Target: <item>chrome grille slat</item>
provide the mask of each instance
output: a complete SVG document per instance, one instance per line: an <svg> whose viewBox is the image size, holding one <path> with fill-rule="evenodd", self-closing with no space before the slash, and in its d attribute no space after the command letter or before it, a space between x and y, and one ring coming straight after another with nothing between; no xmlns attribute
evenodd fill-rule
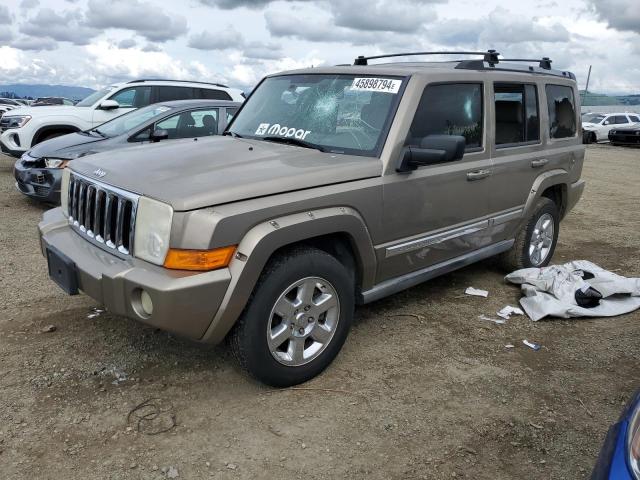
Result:
<svg viewBox="0 0 640 480"><path fill-rule="evenodd" d="M134 242L135 220L138 198L136 194L128 192L96 182L80 174L71 173L69 188L69 198L68 202L69 222L74 229L90 241L107 250L122 256L130 256Z"/></svg>

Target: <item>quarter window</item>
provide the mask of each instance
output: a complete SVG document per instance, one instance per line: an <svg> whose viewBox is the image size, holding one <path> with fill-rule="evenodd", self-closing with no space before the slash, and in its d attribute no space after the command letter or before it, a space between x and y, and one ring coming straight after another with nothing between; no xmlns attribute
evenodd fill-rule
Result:
<svg viewBox="0 0 640 480"><path fill-rule="evenodd" d="M150 104L151 92L151 86L142 86L140 87L134 87L123 89L109 98L118 102L121 107L128 107L139 108Z"/></svg>
<svg viewBox="0 0 640 480"><path fill-rule="evenodd" d="M220 90L214 89L196 88L194 98L200 99L221 100L232 100L231 96L227 92Z"/></svg>
<svg viewBox="0 0 640 480"><path fill-rule="evenodd" d="M483 135L482 122L483 117L482 84L478 83L462 83L460 84L448 84L430 85L425 88L409 131L408 145L419 145L424 137L437 134L458 135L465 137L467 150L482 147L482 139Z"/></svg>
<svg viewBox="0 0 640 480"><path fill-rule="evenodd" d="M495 145L505 145L539 141L539 119L536 85L512 84L494 84L495 115Z"/></svg>
<svg viewBox="0 0 640 480"><path fill-rule="evenodd" d="M574 97L572 87L557 85L546 85L545 89L546 93L549 118L549 128L550 138L554 139L572 137L576 135L576 118Z"/></svg>

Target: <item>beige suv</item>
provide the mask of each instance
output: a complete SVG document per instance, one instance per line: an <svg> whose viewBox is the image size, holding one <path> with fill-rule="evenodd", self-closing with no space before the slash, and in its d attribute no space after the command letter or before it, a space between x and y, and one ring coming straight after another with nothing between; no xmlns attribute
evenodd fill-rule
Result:
<svg viewBox="0 0 640 480"><path fill-rule="evenodd" d="M95 155L75 161L65 172L61 207L47 212L39 226L43 254L47 256L50 276L71 295L81 291L105 305L109 311L200 341L215 343L228 338L242 366L261 381L278 387L300 383L320 373L335 358L347 337L356 304L368 303L482 259L498 255L509 268L547 265L554 253L560 221L577 202L585 185L580 179L584 154L580 135L579 96L574 75L551 69L548 58L539 63L503 61L491 50L477 59L447 62L367 64L370 59L359 57L354 65L296 70L263 78L221 137L194 142L154 145Z"/></svg>

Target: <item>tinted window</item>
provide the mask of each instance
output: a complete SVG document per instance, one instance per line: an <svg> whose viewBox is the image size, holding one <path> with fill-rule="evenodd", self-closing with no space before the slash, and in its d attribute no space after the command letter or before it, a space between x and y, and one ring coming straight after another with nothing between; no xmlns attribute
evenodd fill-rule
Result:
<svg viewBox="0 0 640 480"><path fill-rule="evenodd" d="M231 96L226 92L221 90L211 89L198 88L193 90L197 91L196 92L196 98L200 99L221 100L232 100Z"/></svg>
<svg viewBox="0 0 640 480"><path fill-rule="evenodd" d="M151 90L151 86L141 86L137 87L134 87L123 89L112 96L108 99L117 101L121 107L130 107L139 108L150 104Z"/></svg>
<svg viewBox="0 0 640 480"><path fill-rule="evenodd" d="M629 118L631 122L640 122L640 118L636 116L629 115Z"/></svg>
<svg viewBox="0 0 640 480"><path fill-rule="evenodd" d="M482 147L482 120L483 112L481 84L443 84L441 85L430 85L425 88L412 123L407 141L408 145L420 145L421 139L432 134L460 135L465 137L467 149Z"/></svg>
<svg viewBox="0 0 640 480"><path fill-rule="evenodd" d="M575 104L573 95L573 91L571 87L556 85L546 85L545 89L546 91L549 119L549 130L551 138L565 138L574 136L576 133L576 123Z"/></svg>
<svg viewBox="0 0 640 480"><path fill-rule="evenodd" d="M215 135L218 133L218 108L212 109L188 111L172 116L156 124L156 129L162 129L167 131L170 139L185 138L191 138Z"/></svg>
<svg viewBox="0 0 640 480"><path fill-rule="evenodd" d="M614 124L624 124L629 123L628 120L626 116L615 116Z"/></svg>
<svg viewBox="0 0 640 480"><path fill-rule="evenodd" d="M104 135L108 137L112 137L120 135L133 129L138 127L155 116L167 112L171 108L161 105L152 105L135 110L133 110L123 115L117 117L97 127L99 134Z"/></svg>
<svg viewBox="0 0 640 480"><path fill-rule="evenodd" d="M584 122L595 123L601 123L605 118L605 116L601 114L584 114L582 118L583 123Z"/></svg>
<svg viewBox="0 0 640 480"><path fill-rule="evenodd" d="M159 86L158 89L158 102L162 102L176 100L185 100L194 98L193 91L192 87L168 86Z"/></svg>
<svg viewBox="0 0 640 480"><path fill-rule="evenodd" d="M235 115L238 110L237 108L227 108L226 111L226 119L227 123L229 123Z"/></svg>
<svg viewBox="0 0 640 480"><path fill-rule="evenodd" d="M539 120L536 87L532 85L512 84L495 84L494 88L495 94L495 145L514 144L539 140Z"/></svg>

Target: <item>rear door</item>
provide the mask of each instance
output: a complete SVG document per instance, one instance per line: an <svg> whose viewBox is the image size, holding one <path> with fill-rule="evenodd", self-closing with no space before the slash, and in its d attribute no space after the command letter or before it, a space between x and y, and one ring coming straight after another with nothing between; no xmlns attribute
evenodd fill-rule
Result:
<svg viewBox="0 0 640 480"><path fill-rule="evenodd" d="M443 83L425 85L404 146L418 147L421 139L434 134L463 135L467 142L465 154L461 160L419 167L411 172L397 172L384 176L383 244L377 247L379 261L378 282L428 267L475 250L486 243L489 185L492 165L485 142L484 82Z"/></svg>

